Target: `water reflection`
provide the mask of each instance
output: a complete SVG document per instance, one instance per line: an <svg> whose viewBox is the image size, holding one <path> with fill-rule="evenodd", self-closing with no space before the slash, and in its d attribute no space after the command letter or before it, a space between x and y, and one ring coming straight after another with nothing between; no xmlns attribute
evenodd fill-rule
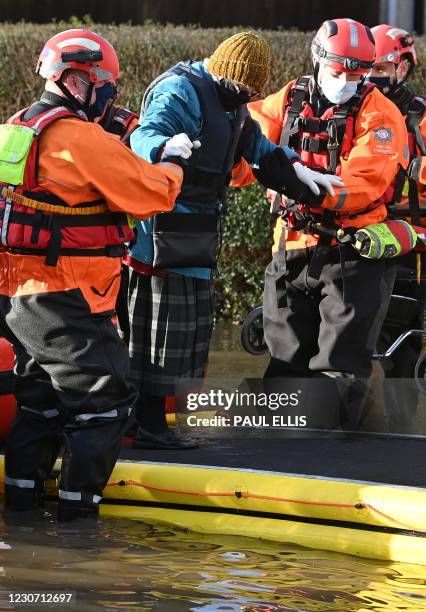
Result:
<svg viewBox="0 0 426 612"><path fill-rule="evenodd" d="M8 603L7 592L39 590L76 591L78 599L78 609L93 610L219 611L242 612L301 610L415 610L426 609L426 583L425 568L403 564L377 562L268 542L229 536L224 537L195 534L161 524L151 524L127 520L103 519L96 525L83 521L60 527L50 518L35 520L29 517L15 524L2 520L0 524L0 609L14 609Z"/></svg>

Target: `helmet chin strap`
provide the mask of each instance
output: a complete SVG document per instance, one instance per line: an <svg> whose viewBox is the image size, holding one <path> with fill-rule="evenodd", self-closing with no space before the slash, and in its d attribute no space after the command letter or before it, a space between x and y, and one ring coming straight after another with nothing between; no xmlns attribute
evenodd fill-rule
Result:
<svg viewBox="0 0 426 612"><path fill-rule="evenodd" d="M94 83L90 82L86 93L85 99L83 103L79 102L71 93L61 80L60 80L55 83L62 92L63 92L67 99L71 104L72 109L78 111L83 111L87 116L90 105L92 94L94 87Z"/></svg>
<svg viewBox="0 0 426 612"><path fill-rule="evenodd" d="M314 79L317 86L319 86L319 82L318 80L320 64L317 60L316 62L313 62L313 68L314 66L313 73Z"/></svg>

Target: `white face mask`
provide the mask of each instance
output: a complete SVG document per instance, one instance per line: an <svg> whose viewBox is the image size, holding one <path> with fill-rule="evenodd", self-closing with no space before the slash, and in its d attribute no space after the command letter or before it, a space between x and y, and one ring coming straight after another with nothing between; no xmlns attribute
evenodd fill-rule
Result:
<svg viewBox="0 0 426 612"><path fill-rule="evenodd" d="M320 86L325 97L331 102L335 104L343 104L352 98L356 93L360 81L348 81L333 76L326 72L323 72L321 78Z"/></svg>

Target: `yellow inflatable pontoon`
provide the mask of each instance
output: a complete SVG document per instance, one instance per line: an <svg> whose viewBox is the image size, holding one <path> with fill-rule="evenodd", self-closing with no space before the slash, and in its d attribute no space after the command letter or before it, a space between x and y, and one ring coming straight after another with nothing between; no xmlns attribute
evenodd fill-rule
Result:
<svg viewBox="0 0 426 612"><path fill-rule="evenodd" d="M206 446L190 451L156 451L123 449L123 458L118 463L105 490L101 510L102 514L139 520L160 520L201 533L242 535L382 560L406 562L426 565L426 489L421 486L426 475L424 461L426 441L411 439L380 439L360 436L352 440L324 439L251 441L247 439L208 442ZM306 470L308 465L316 467L314 475Z"/></svg>

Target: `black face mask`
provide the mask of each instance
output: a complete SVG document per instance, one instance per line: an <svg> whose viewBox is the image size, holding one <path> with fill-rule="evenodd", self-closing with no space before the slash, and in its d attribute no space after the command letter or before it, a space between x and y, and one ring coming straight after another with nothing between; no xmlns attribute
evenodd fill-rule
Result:
<svg viewBox="0 0 426 612"><path fill-rule="evenodd" d="M86 113L89 119L92 120L98 117L102 116L109 101L116 96L117 92L117 88L111 83L107 83L100 87L95 89L96 99L94 103L90 105Z"/></svg>
<svg viewBox="0 0 426 612"><path fill-rule="evenodd" d="M246 104L250 101L250 93L239 89L237 85L228 79L224 78L220 78L215 84L218 92L218 95L222 105L227 112L231 112Z"/></svg>
<svg viewBox="0 0 426 612"><path fill-rule="evenodd" d="M367 76L365 79L365 83L371 83L377 86L377 87L382 93L387 94L394 88L396 84L390 76L382 77L372 77Z"/></svg>

